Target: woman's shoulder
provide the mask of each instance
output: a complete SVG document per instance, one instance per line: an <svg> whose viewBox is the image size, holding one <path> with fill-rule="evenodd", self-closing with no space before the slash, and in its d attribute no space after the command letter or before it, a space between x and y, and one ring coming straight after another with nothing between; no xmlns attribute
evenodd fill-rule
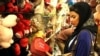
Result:
<svg viewBox="0 0 100 56"><path fill-rule="evenodd" d="M85 34L87 34L85 35L92 33L90 31L86 29L82 29L79 33L79 35L82 34L82 35Z"/></svg>
<svg viewBox="0 0 100 56"><path fill-rule="evenodd" d="M86 40L91 39L88 37L91 37L91 32L89 30L85 29L83 29L83 31L82 29L78 35L79 38L77 39L82 40Z"/></svg>

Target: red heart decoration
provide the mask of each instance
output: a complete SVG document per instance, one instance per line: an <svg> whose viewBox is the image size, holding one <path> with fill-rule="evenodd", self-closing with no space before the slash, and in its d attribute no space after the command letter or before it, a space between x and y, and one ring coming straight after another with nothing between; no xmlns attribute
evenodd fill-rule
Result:
<svg viewBox="0 0 100 56"><path fill-rule="evenodd" d="M34 40L32 42L31 46L31 50L36 50L42 52L47 52L51 49L50 48L47 43L45 43L44 39L39 37L38 37L34 38Z"/></svg>

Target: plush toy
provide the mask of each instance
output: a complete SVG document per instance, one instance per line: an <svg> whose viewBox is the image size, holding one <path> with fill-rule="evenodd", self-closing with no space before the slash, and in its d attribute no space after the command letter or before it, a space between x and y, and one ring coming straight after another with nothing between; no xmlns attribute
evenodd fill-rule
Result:
<svg viewBox="0 0 100 56"><path fill-rule="evenodd" d="M14 44L15 49L14 47L15 55L16 56L27 56L28 52L28 49L27 49L29 46L28 41L29 43L27 35L30 35L28 34L32 32L30 26L31 22L30 19L32 15L33 17L32 13L29 12L33 12L32 9L32 4L27 0L22 1L26 3L22 6L24 7L18 8L20 9L18 14L17 15L18 19L19 17L19 21L18 21L16 26L14 27L13 28L15 35L19 40Z"/></svg>
<svg viewBox="0 0 100 56"><path fill-rule="evenodd" d="M16 24L17 16L16 15L10 14L8 15L7 16L3 18L1 16L0 21L0 46L3 48L9 48L13 42L14 42L12 38L13 36L13 32L12 27L14 27L17 23Z"/></svg>
<svg viewBox="0 0 100 56"><path fill-rule="evenodd" d="M31 24L30 20L29 20L25 18L24 18L22 14L18 14L19 21L18 22L16 26L14 27L13 28L15 35L19 38L23 38L23 36L30 33L31 32L30 27L30 22Z"/></svg>
<svg viewBox="0 0 100 56"><path fill-rule="evenodd" d="M5 10L5 6L4 5L0 5L0 12L3 12Z"/></svg>
<svg viewBox="0 0 100 56"><path fill-rule="evenodd" d="M31 33L32 31L31 30L31 26L30 28L31 22L30 17L28 18L24 16L23 17L22 19L21 17L21 22L23 23L25 27L24 28L24 33L25 35ZM27 16L28 16L28 15L27 14Z"/></svg>
<svg viewBox="0 0 100 56"><path fill-rule="evenodd" d="M32 9L32 4L27 0L24 1L25 3L21 11L22 13L26 12L24 13L28 12L27 13L31 11Z"/></svg>
<svg viewBox="0 0 100 56"><path fill-rule="evenodd" d="M1 37L0 35L0 47L7 48L8 48L8 49L5 50L4 48L3 51L0 49L0 52L4 54L4 56L8 56L3 53L5 53L9 54L10 52L9 52L9 48L8 47L10 47L11 52L14 54L13 56L27 56L29 50L28 49L29 45L28 47L28 41L29 43L28 38L26 35L27 35L31 32L33 31L30 30L30 26L31 22L30 24L31 15L32 17L34 12L33 8L38 4L40 4L38 2L42 1L40 0L0 0L0 2L4 1L8 1L7 2L3 4L1 2L0 5L0 15L2 11L3 13L2 14L6 13L4 12L10 13L8 15L11 13L19 12L15 14L17 15L16 16L18 19L17 23L13 28L13 32L11 31L13 33L14 33L14 43L13 43L11 47L11 44L6 44L6 43L2 44L1 44L3 40L5 40L9 39L6 37L10 37L11 40L12 38L12 36L13 34L10 35L5 35L4 36L3 31L2 28L4 29L6 29L2 27L1 28L2 23L3 25L6 25L1 22L3 22L4 18L1 20L0 18L0 32ZM5 34L6 34L7 31L7 34L9 34L10 33L10 30L6 30ZM22 4L24 2L23 6L21 7L20 8L20 4ZM11 30L12 25L11 27L8 23L7 25L9 25L8 29L9 27ZM15 23L12 23L13 21L6 20L8 21L13 24ZM6 42L8 43L13 42L13 41L8 40L10 41ZM19 1L23 2L19 4ZM13 17L8 18L11 19L13 19ZM1 38L2 37L5 36L5 39L3 38ZM13 55L11 54L12 55L7 55L9 56ZM4 44L6 45L4 46L3 47ZM9 22L4 22L7 23ZM2 36L1 34L2 34L3 34ZM16 38L17 36L17 40Z"/></svg>
<svg viewBox="0 0 100 56"><path fill-rule="evenodd" d="M28 51L26 51L26 49L28 45L28 37L26 37L26 34L29 34L29 31L28 30L29 30L30 23L29 23L30 21L25 19L25 20L22 14L18 14L17 16L18 16L19 19L19 21L17 22L17 25L13 28L15 35L19 40L15 43L15 45L14 45L15 47L14 50L15 50L15 56L20 55L21 56L21 55L24 55L25 56L25 54L22 53L25 52L27 56L27 53L26 52L28 52ZM28 32L27 31L28 31ZM24 48L24 49L23 49ZM23 51L24 50L24 51Z"/></svg>
<svg viewBox="0 0 100 56"><path fill-rule="evenodd" d="M98 32L100 35L100 4L97 4L96 8L96 12L92 15L94 15L94 20L96 24L98 27Z"/></svg>
<svg viewBox="0 0 100 56"><path fill-rule="evenodd" d="M7 3L8 11L6 12L18 12L18 6L16 5L14 5L16 1L17 0L9 0L11 1Z"/></svg>
<svg viewBox="0 0 100 56"><path fill-rule="evenodd" d="M21 38L17 44L17 41L14 45L14 52L15 56L27 56L29 52L28 48L29 50L28 42L29 42L27 37L23 37L25 38Z"/></svg>
<svg viewBox="0 0 100 56"><path fill-rule="evenodd" d="M5 10L5 4L9 2L11 0L0 0L0 13L4 12Z"/></svg>
<svg viewBox="0 0 100 56"><path fill-rule="evenodd" d="M99 3L96 7L96 12L94 14L94 19L97 26L99 26L100 18L100 5Z"/></svg>
<svg viewBox="0 0 100 56"><path fill-rule="evenodd" d="M17 16L18 16L19 19L19 21L17 22L17 25L13 28L15 35L19 40L15 44L14 46L16 47L14 49L15 50L15 56L21 55L20 56L26 56L28 52L26 48L28 47L28 37L26 36L26 34L29 34L29 31L28 30L29 30L29 27L30 27L30 20L25 19L22 14L18 14ZM28 32L27 32L28 31ZM25 54L26 53L26 54Z"/></svg>
<svg viewBox="0 0 100 56"><path fill-rule="evenodd" d="M26 56L24 55L27 55L28 52L26 48L28 47L28 37L25 36L28 35L30 31L29 27L30 29L30 20L28 20L24 19L23 15L21 14L18 15L19 21L18 20L17 24L13 29L16 37L19 39L14 45L15 49L14 47L15 52L15 56L20 55L20 56L22 55ZM23 52L23 50L24 50L24 51ZM25 53L27 54L24 54Z"/></svg>

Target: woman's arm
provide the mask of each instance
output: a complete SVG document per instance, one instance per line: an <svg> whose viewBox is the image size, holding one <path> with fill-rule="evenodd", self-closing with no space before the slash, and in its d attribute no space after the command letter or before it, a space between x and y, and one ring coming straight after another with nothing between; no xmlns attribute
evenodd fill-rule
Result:
<svg viewBox="0 0 100 56"><path fill-rule="evenodd" d="M89 56L90 55L91 47L91 36L89 32L90 31L84 30L83 30L79 33L78 38L78 39L76 47L75 56Z"/></svg>

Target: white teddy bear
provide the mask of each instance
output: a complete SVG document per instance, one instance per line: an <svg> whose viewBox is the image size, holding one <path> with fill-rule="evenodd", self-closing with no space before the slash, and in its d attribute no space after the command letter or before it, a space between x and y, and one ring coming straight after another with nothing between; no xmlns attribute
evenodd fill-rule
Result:
<svg viewBox="0 0 100 56"><path fill-rule="evenodd" d="M5 17L0 17L0 46L3 48L9 48L13 42L14 42L12 38L13 36L13 32L12 27L16 25L17 23L17 16L13 14L10 14Z"/></svg>

